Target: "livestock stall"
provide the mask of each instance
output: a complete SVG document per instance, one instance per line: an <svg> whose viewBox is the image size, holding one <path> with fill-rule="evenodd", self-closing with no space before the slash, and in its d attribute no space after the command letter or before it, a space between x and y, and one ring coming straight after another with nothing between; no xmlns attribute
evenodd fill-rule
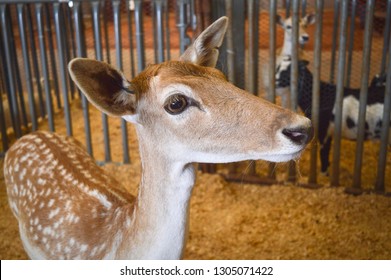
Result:
<svg viewBox="0 0 391 280"><path fill-rule="evenodd" d="M339 258L390 259L390 220L389 216L391 181L390 124L391 91L390 44L391 1L370 0L300 1L221 0L207 1L178 0L48 1L0 1L0 91L2 98L0 105L1 154L2 158L15 140L32 131L48 130L75 137L103 168L124 183L131 192L136 193L140 166L137 141L133 127L125 122L98 112L79 92L68 76L67 65L73 57L87 57L105 61L121 69L130 80L148 65L178 58L198 33L220 16L226 15L231 19L217 66L233 84L256 95L297 111L300 93L300 61L307 60L309 71L314 75L310 90L312 118L316 136L312 144L299 160L277 165L261 161L220 165L200 164L198 183L192 202L191 230L186 258L272 258L276 259ZM320 81L335 85L334 127L328 174L321 174L319 155L319 121L322 117ZM376 141L366 141L365 117L371 79L377 75L385 78L378 87L383 87L382 118ZM26 258L17 237L17 226L12 223L1 175L2 231L7 232L0 248L2 258ZM343 99L345 87L358 89L357 135L354 141L343 139ZM287 39L283 21L291 16L291 38L290 44L289 102L285 103L278 87L280 50ZM301 18L312 13L314 24L305 24L303 32L299 29ZM301 31L309 38L304 42L300 41ZM207 223L215 226L207 230ZM356 197L345 194L362 194Z"/></svg>

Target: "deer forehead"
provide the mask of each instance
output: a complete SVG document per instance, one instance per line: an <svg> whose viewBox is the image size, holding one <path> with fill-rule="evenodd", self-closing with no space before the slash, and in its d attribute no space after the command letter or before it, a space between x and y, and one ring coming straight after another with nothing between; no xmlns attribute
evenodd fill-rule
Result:
<svg viewBox="0 0 391 280"><path fill-rule="evenodd" d="M152 99L158 98L158 100L163 101L169 96L173 94L182 94L192 98L198 98L196 97L203 93L210 94L204 85L207 84L213 86L213 82L219 84L224 84L228 83L223 73L216 69L215 68L199 66L191 63L175 61L171 61L162 64L150 66L142 73L132 81L133 88L136 88L141 97Z"/></svg>

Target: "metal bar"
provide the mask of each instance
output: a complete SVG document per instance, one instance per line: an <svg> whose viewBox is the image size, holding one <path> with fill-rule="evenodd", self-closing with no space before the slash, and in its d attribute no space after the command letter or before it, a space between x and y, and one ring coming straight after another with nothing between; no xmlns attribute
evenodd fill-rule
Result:
<svg viewBox="0 0 391 280"><path fill-rule="evenodd" d="M380 75L383 75L386 71L387 53L388 45L390 41L391 23L391 0L388 0L387 5L387 9L385 25L383 36L384 39L383 44L382 56L381 63L380 71ZM387 68L390 69L391 72L391 68Z"/></svg>
<svg viewBox="0 0 391 280"><path fill-rule="evenodd" d="M2 146L3 148L1 156L3 156L6 150L7 151L8 149L8 139L7 130L4 112L3 103L4 102L0 102L0 129L2 142ZM4 59L5 61L5 56L4 54L3 47L0 43L0 65L1 65L3 69L0 69L0 92L6 92L7 90L6 91L5 78L6 80L5 73L6 73ZM2 36L2 32L3 28L2 26L2 22L0 19L0 39Z"/></svg>
<svg viewBox="0 0 391 280"><path fill-rule="evenodd" d="M257 76L258 56L258 46L257 35L258 31L257 24L258 26L257 7L258 1L254 0L247 0L248 26L248 69L247 74L248 82L248 86L247 90L251 93L257 96L258 86L257 80L258 74Z"/></svg>
<svg viewBox="0 0 391 280"><path fill-rule="evenodd" d="M348 4L348 0L341 0L341 21L339 39L339 46L338 69L337 90L335 108L335 123L333 153L333 159L331 179L331 186L339 186L340 157L342 129L342 112L343 108L342 106L344 86L345 74L344 68L346 60L346 40L347 26Z"/></svg>
<svg viewBox="0 0 391 280"><path fill-rule="evenodd" d="M18 107L18 103L16 98L15 77L14 78L13 64L11 60L11 54L9 38L10 38L9 29L9 25L7 17L7 5L1 3L0 8L1 17L1 21L3 28L3 45L5 53L5 60L6 68L8 71L8 83L9 91L8 98L10 107L10 111L12 118L12 122L15 133L18 138L22 136L21 128L20 125L21 125Z"/></svg>
<svg viewBox="0 0 391 280"><path fill-rule="evenodd" d="M269 53L268 84L269 85L267 94L267 98L271 103L276 103L275 81L276 65L276 27L277 5L277 1L269 1ZM276 176L275 171L276 165L275 163L269 163L268 173L268 177L275 180Z"/></svg>
<svg viewBox="0 0 391 280"><path fill-rule="evenodd" d="M122 55L121 31L120 8L120 0L113 0L112 4L113 4L114 26L115 34L116 56L117 67L122 71L123 70ZM125 120L121 118L121 130L122 134L123 154L123 162L126 163L130 163L129 149L128 142L128 135L127 124Z"/></svg>
<svg viewBox="0 0 391 280"><path fill-rule="evenodd" d="M33 131L37 130L38 126L37 122L35 105L34 94L32 83L31 69L29 57L28 52L28 47L26 35L24 15L24 11L25 5L23 4L18 4L17 7L18 18L19 26L18 24L19 29L21 44L22 48L23 62L26 79L27 92L29 105L30 114L31 118L32 128Z"/></svg>
<svg viewBox="0 0 391 280"><path fill-rule="evenodd" d="M26 128L28 128L28 123L26 107L24 94L23 93L22 83L20 75L19 61L17 53L17 49L15 45L15 38L13 24L11 16L11 12L7 14L8 18L9 26L10 46L11 59L13 60L14 68L13 68L15 80L16 82L17 96L19 100L19 108L21 115L22 120L25 127Z"/></svg>
<svg viewBox="0 0 391 280"><path fill-rule="evenodd" d="M48 117L49 127L50 131L55 131L53 108L52 98L50 90L49 80L48 65L47 59L45 39L45 35L43 25L42 4L36 4L36 13L38 33L40 49L41 60L42 70L44 80L44 84L46 101L46 109Z"/></svg>
<svg viewBox="0 0 391 280"><path fill-rule="evenodd" d="M269 1L269 57L268 80L269 78L268 85L269 85L268 90L267 98L270 102L275 103L276 101L275 84L276 62L276 23L277 9L277 5L276 1Z"/></svg>
<svg viewBox="0 0 391 280"><path fill-rule="evenodd" d="M74 28L72 22L72 13L71 9L72 5L70 7L68 3L68 8L64 9L65 14L64 18L66 18L66 26L68 26L69 32L68 36L66 37L65 44L66 49L68 49L68 45L70 45L70 49L67 53L67 57L66 61L70 61L72 58L76 57L75 33ZM74 98L74 94L77 90L77 88L73 82L72 82L68 72L67 77L67 82L68 80L70 86L70 90L72 98Z"/></svg>
<svg viewBox="0 0 391 280"><path fill-rule="evenodd" d="M391 71L389 70L387 72L386 85L383 114L383 120L382 124L381 137L377 171L377 176L375 184L375 191L379 193L385 193L385 178L387 162L387 151L389 144L389 121L391 117ZM388 52L388 56L391 57L391 39L388 45L389 49ZM391 58L388 61L388 70L391 69Z"/></svg>
<svg viewBox="0 0 391 280"><path fill-rule="evenodd" d="M233 34L235 34L235 40L234 49L235 55L234 59L235 71L235 85L240 88L244 89L245 87L245 37L245 5L244 1L233 1L233 5L232 30Z"/></svg>
<svg viewBox="0 0 391 280"><path fill-rule="evenodd" d="M235 84L235 54L233 38L233 25L232 27L233 17L232 0L225 0L226 9L226 13L229 19L228 26L226 34L227 50L227 72L228 79L231 83Z"/></svg>
<svg viewBox="0 0 391 280"><path fill-rule="evenodd" d="M61 29L62 24L61 11L61 7L59 3L54 3L53 6L55 24L57 43L58 53L59 67L61 79L61 84L63 96L64 107L65 113L66 127L67 135L69 136L73 135L72 128L71 116L69 102L68 90L67 77L67 66L64 55L65 54L63 37L62 36L62 27Z"/></svg>
<svg viewBox="0 0 391 280"><path fill-rule="evenodd" d="M31 55L33 67L34 74L36 82L38 98L39 109L40 111L40 115L43 119L45 117L46 113L42 89L39 68L38 63L38 59L39 55L38 55L36 46L35 42L35 38L33 30L33 23L31 13L30 5L28 5L27 8L27 14L26 12L27 20L27 29L29 34L29 38L31 46Z"/></svg>
<svg viewBox="0 0 391 280"><path fill-rule="evenodd" d="M306 14L307 4L307 0L302 0L301 3L301 17L304 17Z"/></svg>
<svg viewBox="0 0 391 280"><path fill-rule="evenodd" d="M247 89L251 94L257 95L258 91L258 81L257 77L258 77L257 73L258 67L257 69L258 63L258 50L259 48L257 32L258 34L258 8L257 10L258 1L251 0L247 0L248 25L248 71L247 76L248 78ZM251 164L248 169L248 174L252 175L256 174L256 164Z"/></svg>
<svg viewBox="0 0 391 280"><path fill-rule="evenodd" d="M351 0L351 4L350 25L349 35L348 52L348 57L346 79L345 85L346 87L350 87L351 70L352 66L353 50L354 42L355 22L357 0Z"/></svg>
<svg viewBox="0 0 391 280"><path fill-rule="evenodd" d="M289 0L285 0L285 18L286 18L290 17L291 1Z"/></svg>
<svg viewBox="0 0 391 280"><path fill-rule="evenodd" d="M179 31L180 45L180 54L182 54L190 44L190 39L186 31L188 26L187 13L187 7L189 3L188 0L177 0L177 12L180 14L177 14L177 23L176 25Z"/></svg>
<svg viewBox="0 0 391 280"><path fill-rule="evenodd" d="M128 30L129 49L130 65L131 77L133 78L135 75L135 65L134 52L133 33L132 23L130 9L129 5L129 1L126 1L127 16Z"/></svg>
<svg viewBox="0 0 391 280"><path fill-rule="evenodd" d="M298 38L299 34L300 8L300 4L299 0L293 0L292 3L292 47L291 51L292 57L291 75L290 96L290 109L294 111L298 110L297 109L298 83L298 70L299 48L300 48ZM296 182L297 178L296 169L296 164L294 161L290 161L288 171L288 181L292 182Z"/></svg>
<svg viewBox="0 0 391 280"><path fill-rule="evenodd" d="M138 72L141 72L145 67L145 54L144 39L143 22L142 9L142 5L143 1L141 0L134 0L135 8L134 12L134 16L136 28L136 40L137 52L138 68Z"/></svg>
<svg viewBox="0 0 391 280"><path fill-rule="evenodd" d="M370 68L369 70L372 41L373 20L375 0L367 0L366 13L365 28L364 41L364 45L362 65L362 70L361 85L359 105L358 128L358 133L356 149L356 155L354 167L354 171L353 182L352 187L356 189L361 189L361 176L362 164L363 152L365 136L365 131L366 111L368 91L368 83Z"/></svg>
<svg viewBox="0 0 391 280"><path fill-rule="evenodd" d="M85 51L83 41L82 25L81 20L82 19L81 14L81 9L80 2L75 2L73 8L73 14L75 25L76 46L77 52L77 57L84 57ZM84 94L81 94L81 98L83 111L84 124L85 128L86 141L87 151L93 157L93 151L92 142L90 121L89 108L89 104L87 99Z"/></svg>
<svg viewBox="0 0 391 280"><path fill-rule="evenodd" d="M321 63L322 31L323 33L323 18L324 0L316 0L316 28L315 35L314 58L313 87L312 90L312 107L311 111L312 123L314 130L314 140L312 141L310 161L310 172L309 176L308 183L313 185L317 184L317 168L318 146L319 123L320 91L320 85Z"/></svg>
<svg viewBox="0 0 391 280"><path fill-rule="evenodd" d="M111 63L111 58L109 40L108 22L106 10L106 5L108 4L107 0L102 2L103 6L103 26L104 36L104 40L106 55L106 60L110 65Z"/></svg>
<svg viewBox="0 0 391 280"><path fill-rule="evenodd" d="M156 0L152 0L154 1L150 1L151 7L151 12L150 12L152 16L152 25L153 37L153 41L154 59L155 63L158 63L158 57L157 48L158 50L157 44L156 33L157 33L156 12Z"/></svg>
<svg viewBox="0 0 391 280"><path fill-rule="evenodd" d="M95 51L97 60L103 61L102 47L101 38L101 33L99 13L100 7L100 1L93 1L91 2L92 8L93 19L94 27L95 49ZM110 162L111 160L110 140L109 136L109 132L108 119L106 114L102 113L102 120L104 139L105 158L105 162Z"/></svg>
<svg viewBox="0 0 391 280"><path fill-rule="evenodd" d="M332 39L333 37L332 44L332 50L330 68L330 77L329 79L330 83L334 83L335 69L336 52L337 44L337 38L339 19L339 9L340 1L342 0L335 0L334 3L334 7L333 30Z"/></svg>
<svg viewBox="0 0 391 280"><path fill-rule="evenodd" d="M160 63L164 61L164 32L163 28L164 24L163 19L163 1L161 0L156 0L154 1L155 5L156 25L157 36L155 38L157 41L157 63Z"/></svg>
<svg viewBox="0 0 391 280"><path fill-rule="evenodd" d="M168 0L164 0L165 21L165 37L166 43L165 41L166 51L166 60L171 60L171 56L170 35L170 27L169 25L170 21L169 14L170 16L169 9L169 5Z"/></svg>
<svg viewBox="0 0 391 280"><path fill-rule="evenodd" d="M48 4L46 3L43 7L45 12L46 18L46 33L48 36L49 52L50 58L51 64L50 62L51 67L52 77L54 84L54 92L56 97L57 103L57 108L61 110L61 100L59 90L58 78L57 73L57 69L55 55L54 51L55 51L53 42L53 38L52 34L53 34L51 26L50 18L50 14Z"/></svg>
<svg viewBox="0 0 391 280"><path fill-rule="evenodd" d="M73 36L71 28L72 24L71 23L71 19L70 14L69 5L64 5L63 3L62 15L60 18L62 26L64 26L64 31L61 35L63 39L63 49L65 50L64 55L64 60L65 62L69 62L72 58L71 53L72 49L74 52L74 46L70 45L69 44L69 38L72 38ZM71 83L69 74L68 73L67 68L65 68L65 74L66 82L69 88L70 98L71 96L72 100L75 98L75 88L74 83ZM67 63L64 64L67 65Z"/></svg>

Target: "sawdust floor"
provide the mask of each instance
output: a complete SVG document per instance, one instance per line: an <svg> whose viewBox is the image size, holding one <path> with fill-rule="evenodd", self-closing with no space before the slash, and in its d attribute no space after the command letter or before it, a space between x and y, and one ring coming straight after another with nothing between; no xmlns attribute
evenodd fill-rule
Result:
<svg viewBox="0 0 391 280"><path fill-rule="evenodd" d="M191 201L189 238L184 259L391 259L391 197L368 193L358 196L346 195L343 187L328 187L328 178L319 178L325 185L318 189L308 189L291 185L260 186L241 183L228 183L219 176L199 172ZM27 259L20 241L17 223L8 206L3 176L2 159L0 162L0 259ZM132 163L128 165L107 164L103 168L135 194L140 175L140 163L133 129L129 125L130 145ZM366 149L363 176L363 186L371 189L376 175L377 144L367 144ZM355 146L350 142L343 142L341 161L341 184L350 187ZM308 172L308 151L298 163L300 172L299 181L306 181ZM100 116L92 109L93 131L100 131ZM78 132L84 128L80 120L73 125L76 137L83 142L84 134ZM112 142L113 159L121 159L120 142ZM110 119L111 133L119 139L119 121ZM58 112L56 122L59 133L65 133L62 124L63 115ZM256 169L260 173L266 172L268 165L263 162L259 162ZM96 158L102 157L102 146L93 146ZM387 181L390 185L391 152L387 158L388 166ZM73 120L82 119L79 110L73 108L72 114ZM94 145L98 145L103 140L94 135ZM286 164L278 164L277 171L286 169ZM391 189L387 184L387 191ZM224 168L219 171L224 172Z"/></svg>

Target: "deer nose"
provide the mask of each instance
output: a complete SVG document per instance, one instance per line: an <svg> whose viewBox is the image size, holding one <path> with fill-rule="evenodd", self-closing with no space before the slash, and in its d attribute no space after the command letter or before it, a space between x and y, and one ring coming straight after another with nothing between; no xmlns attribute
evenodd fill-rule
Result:
<svg viewBox="0 0 391 280"><path fill-rule="evenodd" d="M314 134L312 125L307 127L306 127L286 128L282 130L282 133L289 139L294 143L298 145L304 145L309 143L312 139Z"/></svg>
<svg viewBox="0 0 391 280"><path fill-rule="evenodd" d="M309 36L308 35L304 35L302 36L301 37L303 42L307 42L309 40Z"/></svg>

